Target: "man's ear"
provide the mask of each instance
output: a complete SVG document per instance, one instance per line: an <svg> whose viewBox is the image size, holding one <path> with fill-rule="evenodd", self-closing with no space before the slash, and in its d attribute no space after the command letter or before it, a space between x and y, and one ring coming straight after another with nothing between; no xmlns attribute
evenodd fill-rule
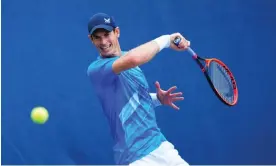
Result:
<svg viewBox="0 0 276 166"><path fill-rule="evenodd" d="M115 29L115 33L118 38L120 37L120 31L119 27L116 27Z"/></svg>
<svg viewBox="0 0 276 166"><path fill-rule="evenodd" d="M92 35L89 34L88 37L91 41L93 43Z"/></svg>

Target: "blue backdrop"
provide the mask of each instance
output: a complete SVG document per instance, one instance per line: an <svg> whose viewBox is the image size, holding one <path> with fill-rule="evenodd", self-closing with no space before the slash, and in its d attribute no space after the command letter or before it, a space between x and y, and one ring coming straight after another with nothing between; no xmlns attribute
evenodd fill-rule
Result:
<svg viewBox="0 0 276 166"><path fill-rule="evenodd" d="M166 89L174 85L178 85L178 90L183 91L185 100L177 103L182 109L178 112L166 106L156 108L158 124L168 140L174 144L183 158L191 164L276 164L276 139L275 120L276 78L273 74L276 50L275 44L276 28L276 0L217 0L203 1L169 0L103 1L81 0L2 0L2 136L2 164L113 164L112 141L107 123L93 89L86 74L86 70L90 62L96 59L97 53L87 37L87 21L95 12L104 12L114 16L121 30L120 42L122 50L128 50L161 35L176 32L180 32L191 41L192 48L202 56L216 57L226 62L235 75L238 85L240 95L238 105L230 108L224 105L215 97L198 67L187 52L176 52L169 49L164 50L150 62L141 66L149 82L151 89L155 91L154 81L158 80L162 88ZM30 118L31 108L42 105L48 109L50 116L49 121L43 125L34 124Z"/></svg>

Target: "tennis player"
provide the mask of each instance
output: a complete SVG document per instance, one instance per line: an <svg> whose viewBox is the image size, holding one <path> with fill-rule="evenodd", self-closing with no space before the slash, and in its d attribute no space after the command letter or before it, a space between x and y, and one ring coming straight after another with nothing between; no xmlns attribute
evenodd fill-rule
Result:
<svg viewBox="0 0 276 166"><path fill-rule="evenodd" d="M121 164L135 166L139 165L144 166L148 165L153 166L157 165L186 166L189 164L179 156L178 152L170 142L165 137L160 130L156 122L155 112L154 108L160 105L167 105L179 111L179 107L173 103L184 99L181 92L173 93L177 86L170 87L167 91L160 88L160 83L155 82L157 93L150 93L147 81L142 71L138 66L144 64L153 59L155 55L163 49L171 47L174 50L181 51L186 50L190 43L181 34L177 33L169 35L163 35L155 39L130 50L131 51L122 51L118 40L120 35L120 30L115 23L114 18L104 13L97 13L90 18L88 25L89 38L99 52L98 58L89 65L87 72L98 97L106 117L107 117L112 135L115 142L113 149L116 164ZM178 36L182 39L178 47L173 44L173 39Z"/></svg>

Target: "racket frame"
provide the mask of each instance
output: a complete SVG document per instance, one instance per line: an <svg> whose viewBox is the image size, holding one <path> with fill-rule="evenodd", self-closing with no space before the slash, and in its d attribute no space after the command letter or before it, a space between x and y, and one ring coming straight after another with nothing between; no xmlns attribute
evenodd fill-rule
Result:
<svg viewBox="0 0 276 166"><path fill-rule="evenodd" d="M218 98L224 103L229 106L233 106L237 103L238 99L238 90L236 82L234 77L232 73L228 67L221 61L219 59L213 58L207 59L199 57L197 54L193 54L195 55L192 55L193 59L196 61L199 66L201 70L204 74L210 86ZM208 74L208 70L209 66L212 61L214 61L223 67L226 71L231 80L231 83L233 87L233 94L234 92L233 98L234 96L233 102L229 102L223 99L223 97L215 87L210 78ZM200 60L205 62L205 65L200 62Z"/></svg>

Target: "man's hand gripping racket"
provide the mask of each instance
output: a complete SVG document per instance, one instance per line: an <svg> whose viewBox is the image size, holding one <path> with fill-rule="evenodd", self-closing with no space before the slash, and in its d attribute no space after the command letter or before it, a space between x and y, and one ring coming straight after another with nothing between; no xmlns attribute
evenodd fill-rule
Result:
<svg viewBox="0 0 276 166"><path fill-rule="evenodd" d="M221 61L215 58L202 58L197 55L189 46L187 50L192 56L193 58L197 63L204 74L210 86L218 98L224 103L229 106L233 106L237 103L238 99L238 90L236 82L232 73L228 67ZM177 47L181 41L181 37L176 37L173 42Z"/></svg>

